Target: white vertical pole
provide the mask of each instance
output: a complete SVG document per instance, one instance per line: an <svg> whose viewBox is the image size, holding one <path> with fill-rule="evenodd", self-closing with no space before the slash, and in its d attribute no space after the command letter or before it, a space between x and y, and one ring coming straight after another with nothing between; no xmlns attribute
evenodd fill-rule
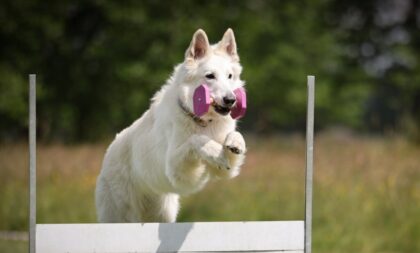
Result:
<svg viewBox="0 0 420 253"><path fill-rule="evenodd" d="M36 223L36 74L30 74L29 77L29 253L35 253L35 249L36 233L35 229Z"/></svg>
<svg viewBox="0 0 420 253"><path fill-rule="evenodd" d="M307 105L307 117L306 140L306 161L305 196L305 253L311 253L312 237L312 207L313 185L313 149L314 127L314 106L315 76L308 76L307 79L308 92Z"/></svg>

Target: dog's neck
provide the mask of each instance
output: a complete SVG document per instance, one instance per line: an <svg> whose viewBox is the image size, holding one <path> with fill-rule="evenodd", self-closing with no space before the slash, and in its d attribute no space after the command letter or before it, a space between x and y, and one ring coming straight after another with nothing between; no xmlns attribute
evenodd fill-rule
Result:
<svg viewBox="0 0 420 253"><path fill-rule="evenodd" d="M212 121L211 119L207 121L206 121L201 118L197 116L189 110L185 104L180 100L182 99L178 99L178 104L182 110L186 115L187 116L191 118L195 123L202 127L207 127L210 122Z"/></svg>

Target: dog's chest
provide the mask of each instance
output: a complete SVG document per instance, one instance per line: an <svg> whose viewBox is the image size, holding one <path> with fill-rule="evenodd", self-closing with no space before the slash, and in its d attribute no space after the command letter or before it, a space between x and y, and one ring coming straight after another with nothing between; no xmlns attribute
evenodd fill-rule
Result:
<svg viewBox="0 0 420 253"><path fill-rule="evenodd" d="M202 134L203 134L216 141L219 143L223 144L227 134L235 130L235 126L236 125L223 122L215 122L212 125L212 121L208 126L202 129Z"/></svg>

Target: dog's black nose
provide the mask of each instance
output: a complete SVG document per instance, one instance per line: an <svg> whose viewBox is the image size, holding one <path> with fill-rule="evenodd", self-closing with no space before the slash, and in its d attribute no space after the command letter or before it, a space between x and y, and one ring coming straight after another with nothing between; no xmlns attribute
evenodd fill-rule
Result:
<svg viewBox="0 0 420 253"><path fill-rule="evenodd" d="M232 95L228 95L228 96L223 97L223 101L226 106L230 107L235 103L236 99L236 97Z"/></svg>

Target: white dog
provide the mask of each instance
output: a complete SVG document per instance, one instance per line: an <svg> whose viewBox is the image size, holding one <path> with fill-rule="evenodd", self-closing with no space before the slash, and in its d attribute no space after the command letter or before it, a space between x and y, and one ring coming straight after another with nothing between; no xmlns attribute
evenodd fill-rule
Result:
<svg viewBox="0 0 420 253"><path fill-rule="evenodd" d="M97 180L96 193L96 208L99 222L175 222L179 208L179 196L193 193L203 188L210 179L219 178L231 178L239 174L246 149L245 142L241 134L235 130L236 122L229 114L235 100L233 90L244 85L240 78L242 68L240 64L233 31L228 29L219 43L210 46L206 33L200 29L194 34L190 45L186 52L184 62L176 66L173 74L162 88L156 93L148 110L130 126L117 135L105 154L101 172ZM204 82L209 88L213 101L210 111L200 118L193 114L193 91Z"/></svg>

